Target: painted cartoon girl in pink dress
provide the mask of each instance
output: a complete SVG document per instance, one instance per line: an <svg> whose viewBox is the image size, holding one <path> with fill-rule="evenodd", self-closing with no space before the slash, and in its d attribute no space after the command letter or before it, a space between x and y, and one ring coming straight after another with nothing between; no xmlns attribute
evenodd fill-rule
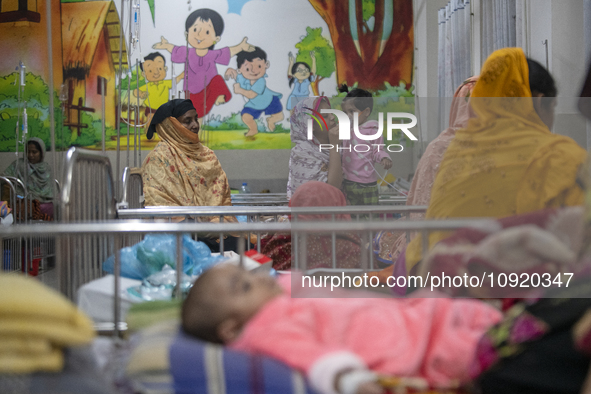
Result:
<svg viewBox="0 0 591 394"><path fill-rule="evenodd" d="M185 46L175 46L162 37L161 42L153 45L153 49L164 49L171 53L172 62L186 64L188 51L188 60L184 76L184 89L190 91L190 98L199 115L199 120L209 113L214 104L219 105L229 101L232 97L230 91L223 79L218 73L216 64L228 65L232 56L242 51L251 51L255 48L249 44L246 37L237 46L214 49L214 45L221 40L221 35L224 28L224 22L219 13L210 9L199 9L190 14L185 23L185 33L190 49Z"/></svg>

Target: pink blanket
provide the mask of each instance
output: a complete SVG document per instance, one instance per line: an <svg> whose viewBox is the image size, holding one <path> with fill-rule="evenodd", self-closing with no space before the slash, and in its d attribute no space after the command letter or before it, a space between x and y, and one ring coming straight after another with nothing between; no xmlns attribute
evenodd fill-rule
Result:
<svg viewBox="0 0 591 394"><path fill-rule="evenodd" d="M478 341L487 330L501 319L501 312L479 301L443 298L383 299L353 298L294 298L290 297L289 277L282 280L287 292L267 304L246 326L238 340L230 345L235 349L272 356L295 368L305 371L313 386L319 390L330 387L337 372L345 368L366 368L386 375L404 377L422 377L434 386L447 386L467 379Z"/></svg>

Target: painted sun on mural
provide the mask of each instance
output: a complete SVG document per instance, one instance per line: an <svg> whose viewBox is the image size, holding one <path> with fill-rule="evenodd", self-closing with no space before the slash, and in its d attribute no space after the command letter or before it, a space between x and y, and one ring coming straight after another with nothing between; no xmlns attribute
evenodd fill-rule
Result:
<svg viewBox="0 0 591 394"><path fill-rule="evenodd" d="M77 146L94 149L139 146L144 150L153 149L159 138L147 140L144 127L159 106L173 98L189 98L197 109L201 126L200 139L213 150L250 149L291 149L289 113L299 100L312 96L339 96L338 87L343 84L367 89L389 106L403 105L409 111L404 99L413 97L413 19L412 0L352 0L344 1L296 0L287 2L282 0L136 0L129 9L122 9L113 1L85 1L64 0L51 3L54 57L53 92L49 92L46 42L37 38L45 34L47 24L45 2L29 2L31 10L9 10L4 1L0 7L0 46L6 56L0 57L0 151L15 151L19 103L27 103L29 136L42 138L49 147L50 130L49 95L54 95L55 108L56 150ZM19 61L24 65L24 89L15 85L20 74Z"/></svg>

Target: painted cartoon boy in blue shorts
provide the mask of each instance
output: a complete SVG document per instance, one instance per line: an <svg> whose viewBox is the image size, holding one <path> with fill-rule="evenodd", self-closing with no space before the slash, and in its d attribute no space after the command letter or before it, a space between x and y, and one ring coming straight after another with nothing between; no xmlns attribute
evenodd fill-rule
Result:
<svg viewBox="0 0 591 394"><path fill-rule="evenodd" d="M271 64L267 61L267 55L260 47L255 47L255 50L251 52L242 51L237 54L237 62L238 70L228 69L225 75L227 80L229 76L236 79L234 86L234 93L244 95L248 100L241 113L243 122L247 125L249 129L245 136L250 137L256 135L258 132L256 121L264 111L267 116L267 124L270 131L274 131L276 123L283 120L283 107L280 101L282 94L272 91L266 87L265 77L267 77L266 71Z"/></svg>

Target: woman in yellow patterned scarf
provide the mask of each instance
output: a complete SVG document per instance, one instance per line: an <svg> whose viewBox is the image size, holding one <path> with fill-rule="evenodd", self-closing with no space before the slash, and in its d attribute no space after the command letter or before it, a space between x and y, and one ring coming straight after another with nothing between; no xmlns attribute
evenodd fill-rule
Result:
<svg viewBox="0 0 591 394"><path fill-rule="evenodd" d="M554 207L580 205L584 202L583 191L577 181L577 173L586 158L586 151L570 138L550 133L553 125L556 90L552 77L542 66L526 57L521 48L506 48L494 52L486 61L471 96L471 105L476 117L470 120L466 128L457 131L456 136L447 149L434 183L429 207L426 214L426 219L436 219L478 217L492 217L499 218ZM422 240L418 235L409 245L406 252L406 267L408 273L421 259ZM431 233L429 241L429 248L445 237L446 233Z"/></svg>
<svg viewBox="0 0 591 394"><path fill-rule="evenodd" d="M218 206L231 205L231 196L227 178L214 152L210 149L201 144L198 136L199 128L197 113L190 100L177 99L170 101L158 108L151 121L147 134L149 140L156 131L161 140L149 154L143 163L142 172L144 186L145 206Z"/></svg>
<svg viewBox="0 0 591 394"><path fill-rule="evenodd" d="M199 131L198 114L190 100L176 99L160 106L152 118L147 134L148 139L151 139L154 133L158 133L161 140L145 159L142 169L143 187L146 206L231 206L231 194L227 177L214 152L209 148L201 144L198 135ZM219 252L219 243L217 237L198 238L209 246L212 252ZM236 238L229 236L224 243L224 250L238 250ZM236 217L225 217L223 221L236 222ZM216 218L200 218L214 221L220 221Z"/></svg>

